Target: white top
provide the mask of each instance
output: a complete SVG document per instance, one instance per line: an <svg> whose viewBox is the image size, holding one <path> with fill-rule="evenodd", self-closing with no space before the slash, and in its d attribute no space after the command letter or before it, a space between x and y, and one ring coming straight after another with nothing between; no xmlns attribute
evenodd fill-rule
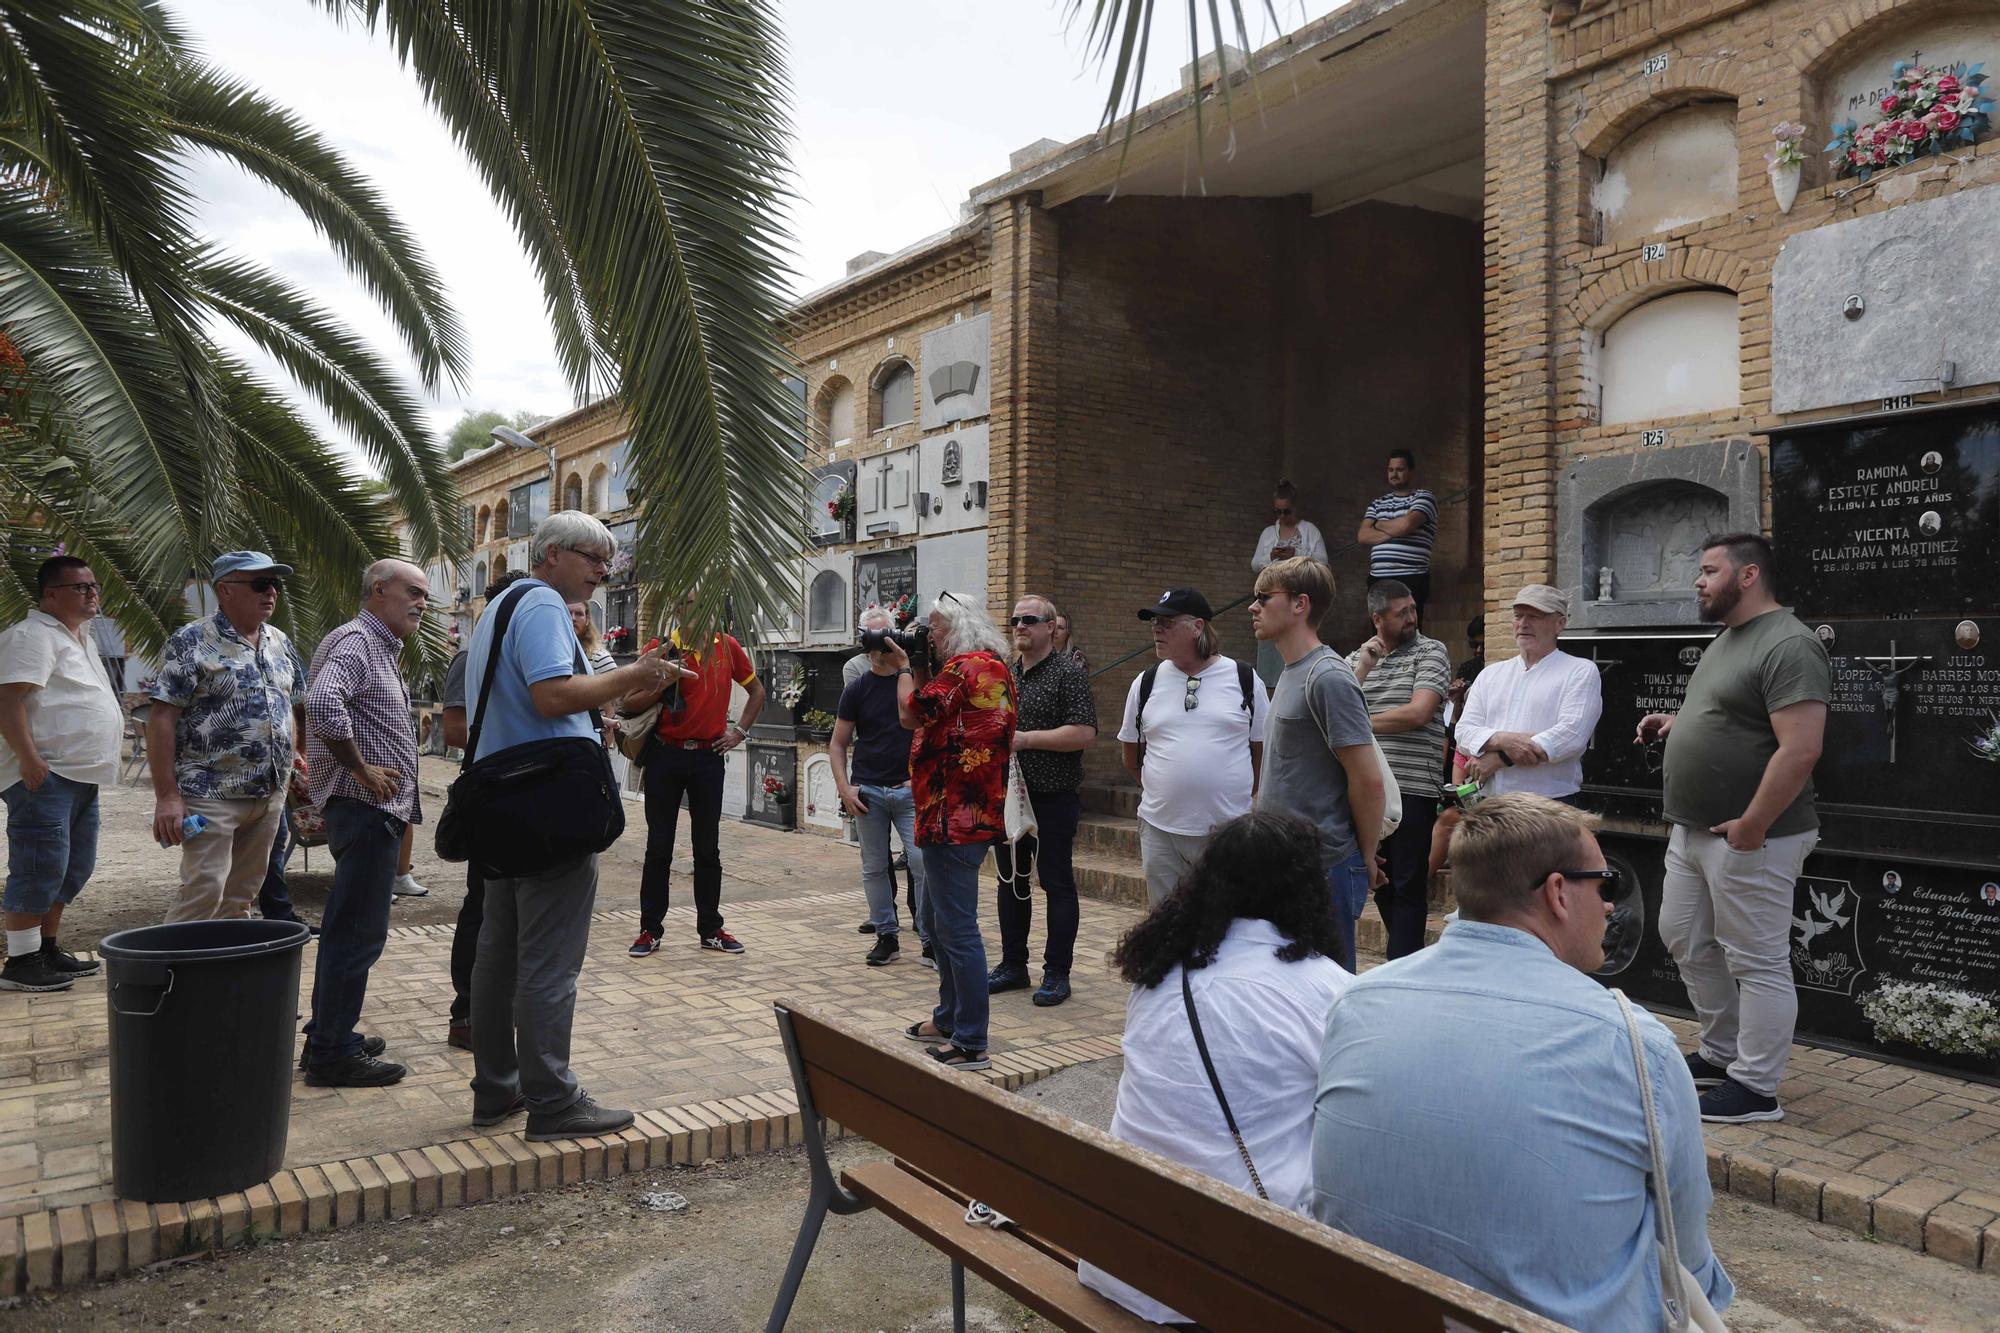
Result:
<svg viewBox="0 0 2000 1333"><path fill-rule="evenodd" d="M104 786L116 782L125 718L99 656L86 636L69 631L58 619L36 608L21 622L0 632L0 684L31 684L25 704L28 732L43 762L58 775L75 782ZM19 756L0 739L0 791L23 780Z"/></svg>
<svg viewBox="0 0 2000 1333"><path fill-rule="evenodd" d="M1552 797L1574 794L1582 787L1582 758L1602 711L1601 679L1595 664L1557 649L1528 669L1522 656L1486 665L1470 687L1454 736L1457 749L1475 756L1495 732L1526 732L1549 757L1549 762L1531 767L1502 767L1485 785L1489 793L1525 792Z"/></svg>
<svg viewBox="0 0 2000 1333"><path fill-rule="evenodd" d="M1296 524L1296 534L1293 541L1297 548L1295 553L1297 557L1310 558L1323 562L1327 561L1327 550L1321 531L1312 522L1301 520ZM1263 530L1251 562L1252 572L1260 572L1272 562L1272 547L1280 543L1278 526L1274 523Z"/></svg>
<svg viewBox="0 0 2000 1333"><path fill-rule="evenodd" d="M1140 818L1166 832L1197 837L1250 810L1254 783L1249 744L1263 742L1269 700L1262 682L1251 673L1251 710L1245 713L1235 660L1219 655L1200 674L1193 711L1186 708L1187 675L1169 661L1160 660L1154 687L1145 707ZM1135 678L1128 693L1118 739L1132 744L1141 740L1137 712L1140 680Z"/></svg>
<svg viewBox="0 0 2000 1333"><path fill-rule="evenodd" d="M1304 1214L1312 1198L1311 1153L1314 1109L1322 1041L1332 1004L1354 978L1336 962L1316 955L1288 964L1274 956L1287 939L1267 920L1241 918L1232 923L1212 963L1188 976L1209 1053L1252 1160L1272 1202ZM1178 967L1152 989L1135 989L1129 998L1123 1041L1125 1063L1110 1131L1113 1138L1160 1154L1250 1194L1255 1192L1207 1078L1186 1015ZM1183 1316L1086 1262L1079 1265L1078 1278L1087 1286L1154 1322L1186 1322Z"/></svg>

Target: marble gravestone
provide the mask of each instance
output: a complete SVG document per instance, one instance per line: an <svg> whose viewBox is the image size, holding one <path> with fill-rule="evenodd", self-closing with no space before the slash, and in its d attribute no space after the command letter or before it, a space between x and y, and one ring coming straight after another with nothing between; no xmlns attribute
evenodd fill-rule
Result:
<svg viewBox="0 0 2000 1333"><path fill-rule="evenodd" d="M776 745L753 741L746 744L745 821L787 830L795 826L797 783L797 750L788 745Z"/></svg>
<svg viewBox="0 0 2000 1333"><path fill-rule="evenodd" d="M1715 532L1757 530L1761 523L1760 466L1755 446L1745 438L1572 461L1564 468L1558 482L1558 581L1571 599L1570 627L1689 625L1697 622L1692 586L1702 539ZM1610 571L1611 589L1602 587L1603 572Z"/></svg>

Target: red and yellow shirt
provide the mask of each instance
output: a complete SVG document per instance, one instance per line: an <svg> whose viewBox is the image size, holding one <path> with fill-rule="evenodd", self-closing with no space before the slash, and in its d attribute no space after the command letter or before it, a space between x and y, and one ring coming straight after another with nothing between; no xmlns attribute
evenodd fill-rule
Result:
<svg viewBox="0 0 2000 1333"><path fill-rule="evenodd" d="M695 680L680 680L681 709L675 710L663 704L656 735L666 742L716 740L726 732L732 682L748 686L755 676L754 667L742 645L730 634L714 633L708 652L687 651L677 630L670 635L670 643L683 649L681 663L700 676Z"/></svg>
<svg viewBox="0 0 2000 1333"><path fill-rule="evenodd" d="M975 652L952 657L912 698L912 705L922 722L912 741L911 772L918 846L964 845L1004 840L1008 764L1015 727L1014 681L1007 665L991 653Z"/></svg>

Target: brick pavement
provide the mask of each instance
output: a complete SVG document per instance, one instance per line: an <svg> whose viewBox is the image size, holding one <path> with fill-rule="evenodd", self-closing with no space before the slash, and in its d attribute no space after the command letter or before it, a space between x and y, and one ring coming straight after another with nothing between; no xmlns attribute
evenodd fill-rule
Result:
<svg viewBox="0 0 2000 1333"><path fill-rule="evenodd" d="M810 998L878 1031L900 1026L927 1012L936 982L909 957L890 968L866 969L854 851L819 838L727 825L726 863L765 884L788 883L792 896L724 905L750 952L730 958L694 948L688 904L671 911L666 946L649 960L626 957L637 913L616 908L599 913L580 990L573 1060L588 1089L608 1102L649 1112L620 1139L554 1147L524 1144L518 1132L477 1137L469 1124L470 1055L444 1046L450 927L431 925L396 929L372 982L365 1021L413 1071L401 1086L384 1090L311 1089L296 1083L285 1171L267 1185L225 1199L149 1207L111 1199L103 980L90 979L68 994L0 999L14 1020L0 1032L0 1295L125 1271L174 1254L240 1242L247 1232L286 1233L435 1208L654 1165L760 1151L798 1141L796 1109L770 1007L782 995ZM1709 1166L1717 1189L1974 1267L2000 1270L2000 1089L1799 1046L1781 1093L1789 1115L1777 1124L1708 1127ZM1061 1066L1116 1054L1124 992L1110 976L1079 970L1076 998L1058 1009L1035 1009L1021 992L994 1004L995 1078L1011 1087ZM1079 956L1099 959L1137 912L1130 906L1086 902ZM600 901L629 901L634 885L609 883ZM1668 1020L1688 1046L1692 1024Z"/></svg>

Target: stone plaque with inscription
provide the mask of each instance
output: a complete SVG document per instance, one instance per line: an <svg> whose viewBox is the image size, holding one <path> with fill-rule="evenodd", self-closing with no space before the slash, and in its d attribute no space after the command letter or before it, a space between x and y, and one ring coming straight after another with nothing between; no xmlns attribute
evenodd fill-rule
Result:
<svg viewBox="0 0 2000 1333"><path fill-rule="evenodd" d="M1990 407L1971 413L1947 413L1778 435L1771 446L1773 529L1783 560L1781 583L1785 598L1804 615L1955 615L2000 604L1992 579L2000 553L2000 413Z"/></svg>
<svg viewBox="0 0 2000 1333"><path fill-rule="evenodd" d="M905 596L914 599L917 589L917 554L914 546L862 555L856 559L854 611L857 621L861 612L871 606L893 609Z"/></svg>
<svg viewBox="0 0 2000 1333"><path fill-rule="evenodd" d="M1631 818L1658 819L1662 796L1661 763L1664 745L1641 746L1634 743L1638 720L1649 713L1679 711L1688 679L1716 629L1641 631L1595 631L1564 635L1558 645L1563 651L1598 664L1603 708L1590 745L1583 759L1585 799L1594 811Z"/></svg>
<svg viewBox="0 0 2000 1333"><path fill-rule="evenodd" d="M1788 945L1799 1004L1798 1039L1990 1082L2000 1084L2000 1051L1971 1049L1951 1025L1931 1016L1949 1007L2000 1006L2000 871L1892 856L1866 856L1820 851L1810 858L1796 888ZM1598 978L1655 1007L1686 1013L1692 1012L1680 973L1657 931L1666 843L1658 837L1606 832L1599 837L1608 864L1638 881L1642 906L1614 916L1607 938L1608 963Z"/></svg>

